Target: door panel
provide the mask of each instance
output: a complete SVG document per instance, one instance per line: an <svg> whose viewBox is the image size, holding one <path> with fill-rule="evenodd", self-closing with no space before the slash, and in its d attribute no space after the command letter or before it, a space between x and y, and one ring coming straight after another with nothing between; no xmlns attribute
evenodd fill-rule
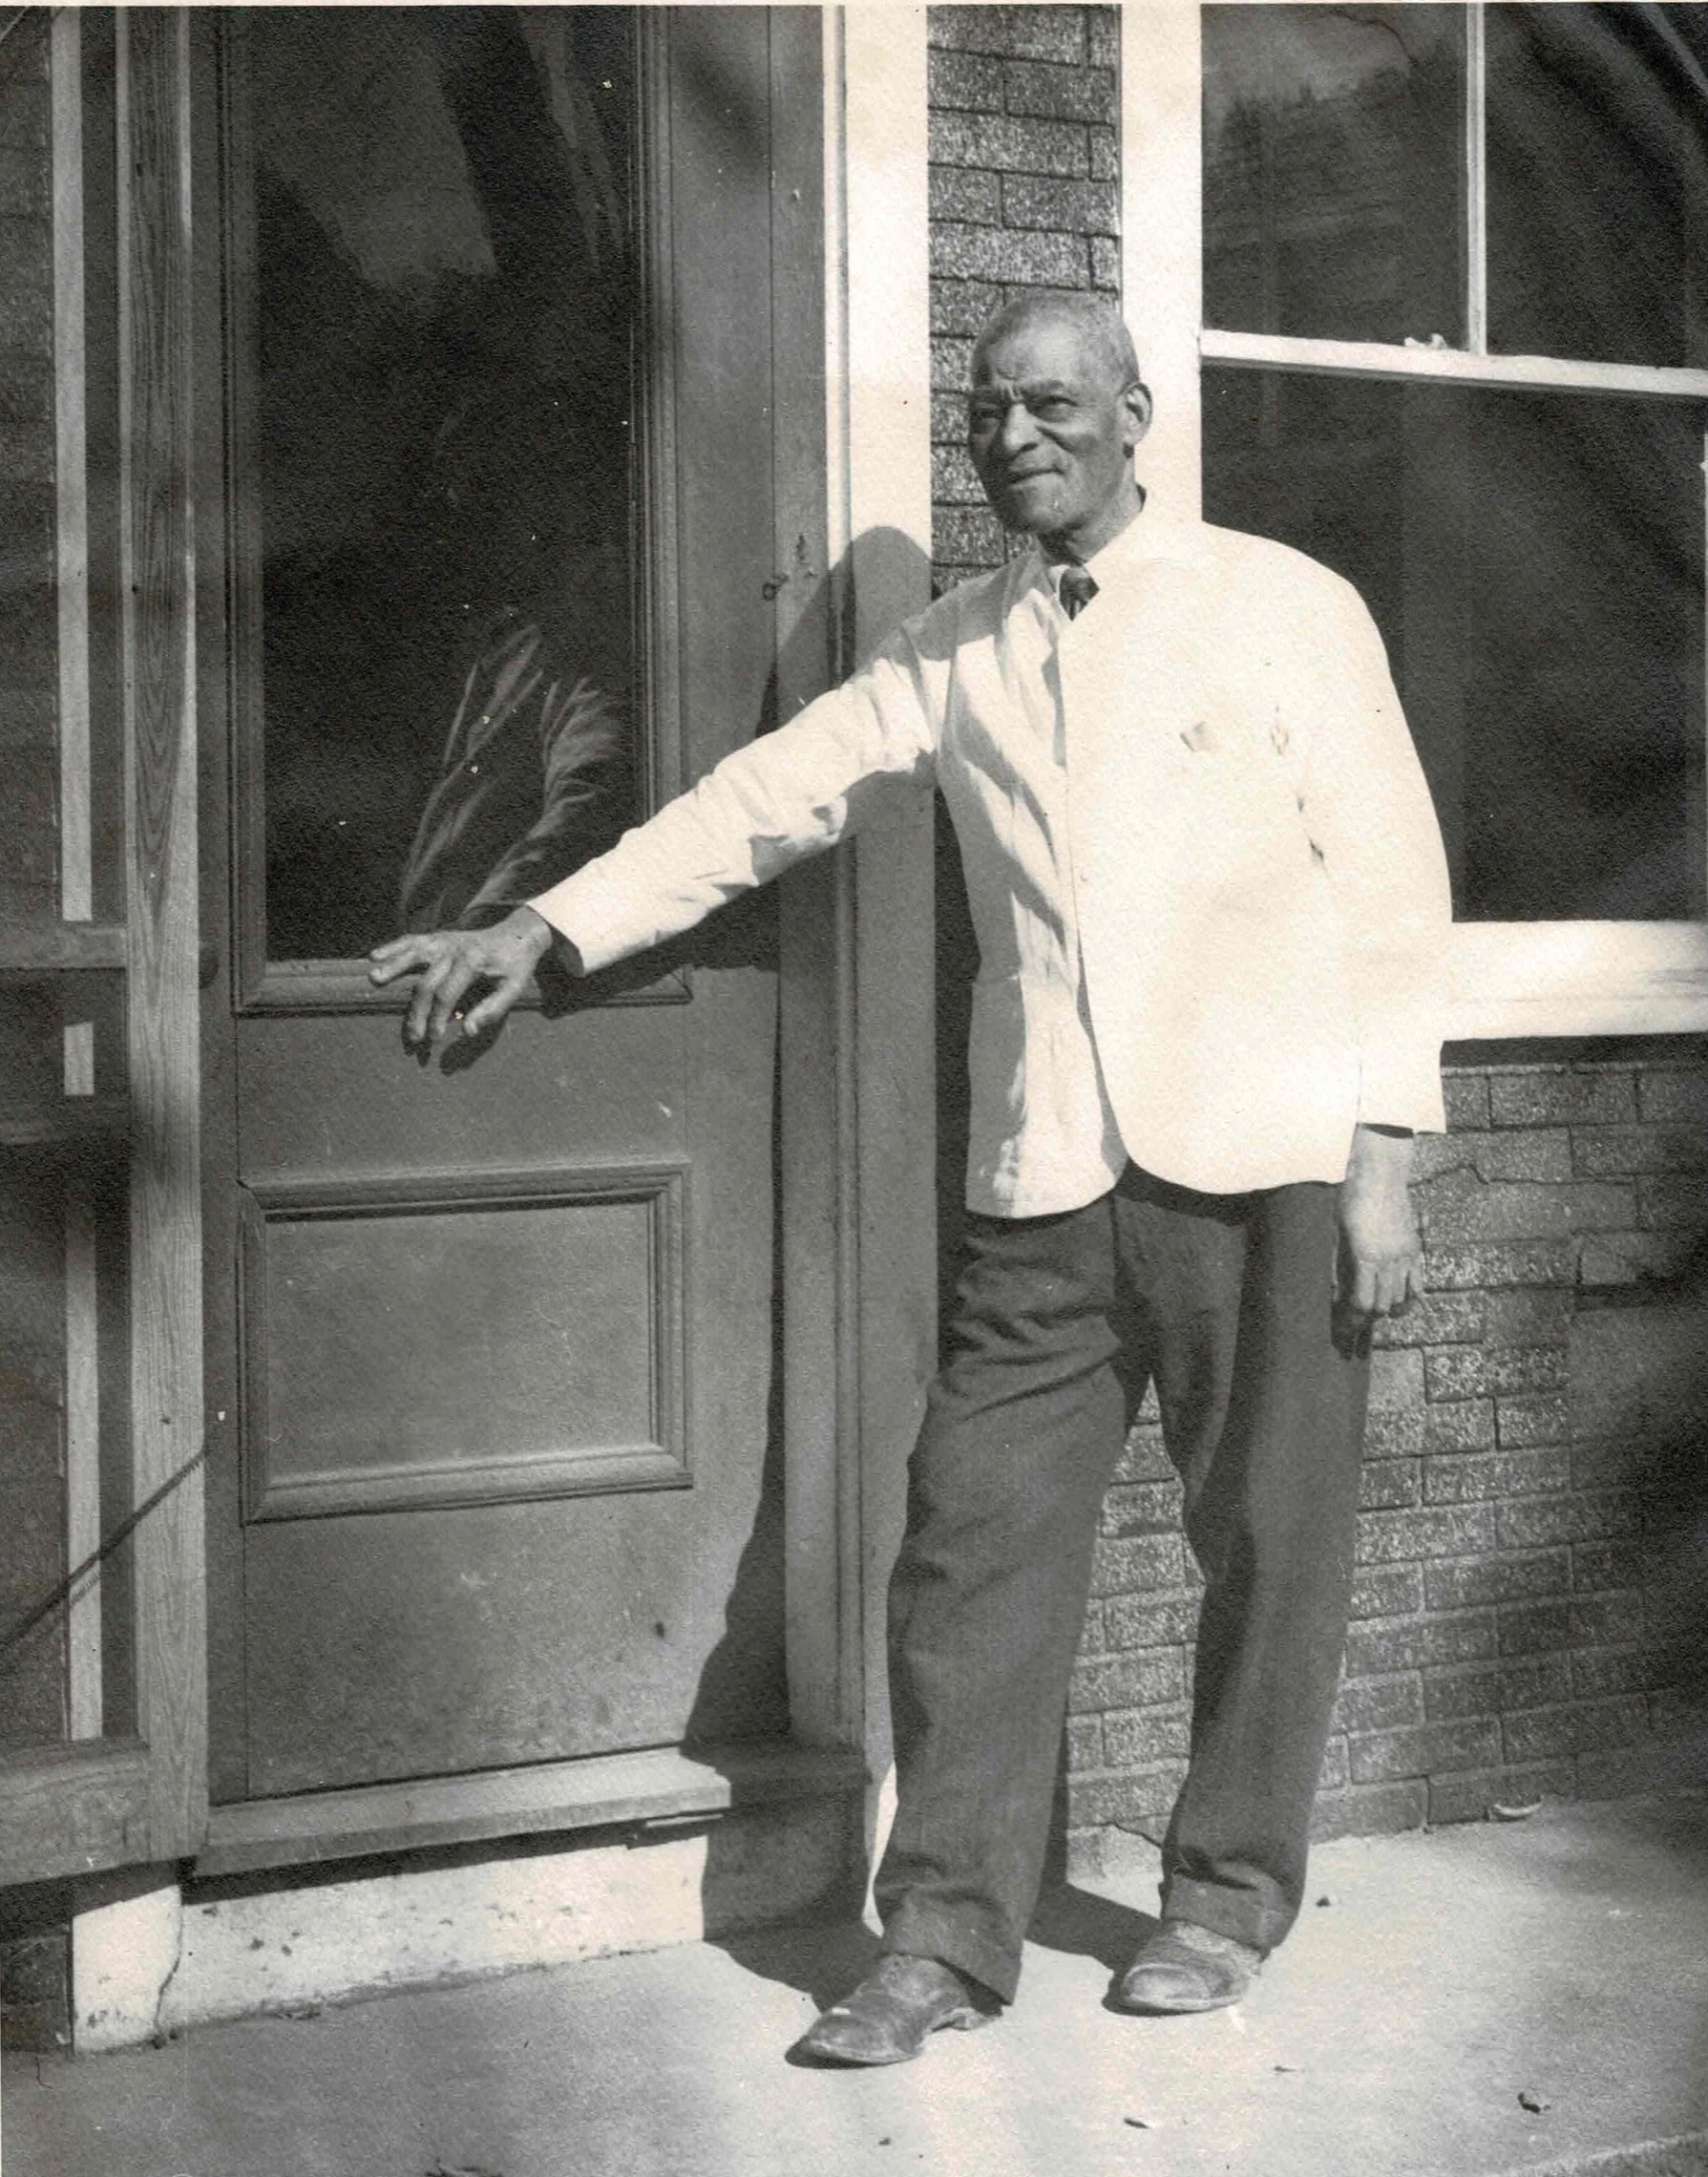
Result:
<svg viewBox="0 0 1708 2177"><path fill-rule="evenodd" d="M520 897L601 844L598 826L627 797L652 805L762 727L771 668L771 26L765 11L458 12L446 31L390 10L382 33L397 85L378 163L341 196L300 145L337 136L336 73L314 52L311 11L259 32L227 21L222 89L229 457L228 719L209 770L230 781L229 880L204 896L236 902L205 1025L211 1215L235 1266L236 1300L216 1299L210 1403L233 1416L215 1443L214 1795L223 1801L785 1729L771 1174L776 1019L772 918L762 903L654 962L577 994L546 992L480 1051L419 1065L401 1048L397 999L367 988L358 960L321 949ZM343 316L367 339L388 310L415 311L424 353L470 339L468 295L497 294L509 374L497 440L533 404L581 406L528 441L495 453L495 419L439 364L398 379L415 470L329 413L337 370L372 370L372 347L338 363L336 314L318 329L318 378L270 333L262 283L317 249L365 291ZM592 386L559 309L564 282L608 280L612 201L624 203L623 398ZM581 603L557 616L559 680L596 679L606 708L589 722L533 691L518 707L487 609L546 624L567 583ZM447 587L417 553L401 577L411 476L490 537ZM542 862L515 846L550 800L553 758L593 750L592 827L548 832ZM560 191L550 280L528 274L513 218L518 159ZM604 462L621 428L623 558L588 540L612 509L609 465L566 515L541 476L574 501L579 449ZM516 539L499 532L520 483L559 555L520 597ZM496 147L480 134L492 81L538 98L533 137ZM585 57L619 50L633 76L626 111L615 117ZM439 192L430 227L437 303L396 264L420 267L423 174ZM552 44L558 19L602 17L581 53ZM368 509L340 503L327 476L370 480ZM479 731L512 769L487 794Z"/></svg>

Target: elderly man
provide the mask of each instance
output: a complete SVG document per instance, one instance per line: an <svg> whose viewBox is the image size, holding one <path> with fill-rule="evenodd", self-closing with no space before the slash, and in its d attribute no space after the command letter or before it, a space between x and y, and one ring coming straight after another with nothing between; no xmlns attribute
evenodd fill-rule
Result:
<svg viewBox="0 0 1708 2177"><path fill-rule="evenodd" d="M1419 1259L1407 1192L1411 1133L1440 1127L1438 982L1448 898L1438 831L1374 625L1345 582L1288 548L1149 510L1131 464L1151 412L1126 328L1101 301L1036 295L1005 305L976 343L968 447L994 509L1033 547L908 622L859 674L718 769L606 855L486 933L401 940L375 954L377 981L418 970L408 1032L443 1037L476 983L493 984L460 1025L476 1035L500 1019L555 937L588 972L685 928L724 900L842 836L881 780L938 781L956 821L981 953L972 1028L967 1261L910 1474L906 1532L891 1587L891 1670L898 1809L875 1886L885 1932L877 1967L807 2033L803 2054L855 2064L906 2060L937 2026L979 2024L1012 1997L1043 1865L1066 1688L1085 1608L1100 1504L1137 1400L1153 1380L1204 1584L1188 1773L1164 1844L1162 1920L1119 1984L1125 2007L1157 2014L1235 2001L1299 1908L1310 1815L1344 1642L1371 1320L1407 1304Z"/></svg>

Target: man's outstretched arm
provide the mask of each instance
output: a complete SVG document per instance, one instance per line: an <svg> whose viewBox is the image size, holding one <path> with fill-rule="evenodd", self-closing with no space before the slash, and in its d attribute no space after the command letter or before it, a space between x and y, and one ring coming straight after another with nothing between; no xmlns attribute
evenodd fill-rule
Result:
<svg viewBox="0 0 1708 2177"><path fill-rule="evenodd" d="M887 778L924 783L935 762L934 705L918 652L905 628L853 681L815 701L786 726L734 751L693 787L577 873L488 930L426 933L395 939L370 954L370 979L382 986L408 973L418 975L404 1030L411 1044L481 1035L496 1027L517 1002L555 938L562 940L573 973L594 972L691 928L718 906L837 842L850 828L865 792ZM459 1022L458 1007L474 988L481 996Z"/></svg>

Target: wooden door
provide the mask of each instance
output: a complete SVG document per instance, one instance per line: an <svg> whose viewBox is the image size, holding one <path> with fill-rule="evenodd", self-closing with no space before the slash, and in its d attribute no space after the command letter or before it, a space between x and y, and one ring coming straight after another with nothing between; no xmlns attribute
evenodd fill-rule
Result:
<svg viewBox="0 0 1708 2177"><path fill-rule="evenodd" d="M701 1741L762 1741L786 1730L773 1228L776 987L772 910L755 901L673 951L574 991L546 985L486 1049L422 1066L401 1045L399 998L369 988L358 955L397 929L481 914L542 887L764 725L773 666L773 292L780 279L770 207L778 134L817 110L767 11L681 10L233 11L205 34L200 174L219 196L218 249L204 245L202 391L224 404L221 477L201 536L224 539L204 756L204 1212L208 1231L211 1787L221 1803Z"/></svg>

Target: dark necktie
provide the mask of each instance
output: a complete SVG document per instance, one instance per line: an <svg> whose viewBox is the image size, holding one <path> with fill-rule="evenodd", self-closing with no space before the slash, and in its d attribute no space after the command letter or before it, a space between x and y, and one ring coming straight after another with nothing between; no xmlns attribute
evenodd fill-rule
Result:
<svg viewBox="0 0 1708 2177"><path fill-rule="evenodd" d="M1079 564L1068 564L1062 569L1059 579L1059 594L1062 604L1069 620L1075 619L1098 593L1098 585L1086 567Z"/></svg>

